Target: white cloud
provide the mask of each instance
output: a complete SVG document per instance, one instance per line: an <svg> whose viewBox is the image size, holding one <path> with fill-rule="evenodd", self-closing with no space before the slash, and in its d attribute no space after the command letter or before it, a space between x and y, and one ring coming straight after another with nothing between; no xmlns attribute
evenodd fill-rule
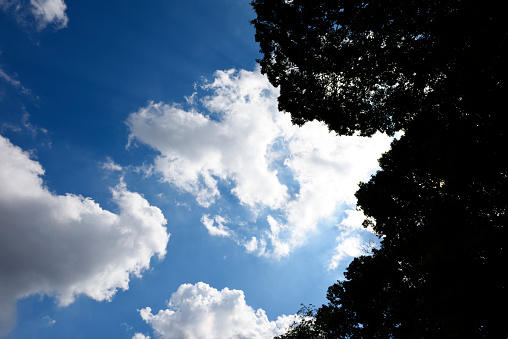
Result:
<svg viewBox="0 0 508 339"><path fill-rule="evenodd" d="M354 257L358 256L362 254L361 247L361 237L357 235L356 236L342 237L336 238L339 243L336 249L336 253L330 261L328 269L332 270L337 268L340 262L344 259L348 257Z"/></svg>
<svg viewBox="0 0 508 339"><path fill-rule="evenodd" d="M365 229L362 224L363 222L366 218L364 214L361 210L346 210L345 213L346 213L346 217L341 221L339 225L338 224L339 229L346 231L358 230L360 231ZM374 231L373 230L369 228L368 231L373 233Z"/></svg>
<svg viewBox="0 0 508 339"><path fill-rule="evenodd" d="M253 236L250 241L247 241L244 245L245 249L246 247L247 252L251 253L257 250L258 248L258 242L257 238Z"/></svg>
<svg viewBox="0 0 508 339"><path fill-rule="evenodd" d="M46 323L47 321L48 326L53 326L56 322L57 321L53 319L47 315L42 318L42 321L43 319Z"/></svg>
<svg viewBox="0 0 508 339"><path fill-rule="evenodd" d="M199 204L206 207L210 206L220 194L217 185L217 179L232 179L235 184L233 192L243 204L254 207L257 203L272 208L280 208L287 199L287 187L278 181L276 171L270 170L266 152L274 140L281 135L280 126L274 120L288 117L279 116L276 109L275 92L260 74L242 71L237 78L230 72L219 73L214 83L207 85L206 88L214 91L215 95L204 99L204 103L209 112L220 114L222 121L216 121L195 111L185 111L177 107L160 103L151 103L129 117L128 122L131 131L130 140L136 139L158 150L160 154L155 161L156 168L163 176L165 181L195 195Z"/></svg>
<svg viewBox="0 0 508 339"><path fill-rule="evenodd" d="M222 217L223 216L218 215L213 218L209 218L209 215L203 215L201 219L201 221L208 231L211 236L218 236L227 237L231 236L231 232L229 228L225 226L223 225L225 224L227 220ZM214 223L218 224L216 225L218 226L214 226Z"/></svg>
<svg viewBox="0 0 508 339"><path fill-rule="evenodd" d="M26 94L30 94L31 91L22 85L22 83L18 80L8 74L0 67L0 78L21 91L21 92Z"/></svg>
<svg viewBox="0 0 508 339"><path fill-rule="evenodd" d="M272 338L283 333L298 318L294 316L280 316L274 321L270 321L262 309L255 310L245 303L244 291L225 288L220 291L204 283L200 282L194 285L190 284L181 285L171 297L167 309L161 310L156 314L152 314L151 308L147 307L139 311L143 320L152 326L157 336L163 339L213 339L217 338L230 339L247 338L251 339Z"/></svg>
<svg viewBox="0 0 508 339"><path fill-rule="evenodd" d="M65 12L67 8L66 4L61 0L30 0L32 7L32 13L36 18L38 22L39 28L45 28L49 24L54 24L57 28L62 28L66 27L68 22L68 18Z"/></svg>
<svg viewBox="0 0 508 339"><path fill-rule="evenodd" d="M150 146L159 153L154 162L154 169L162 175L163 180L184 191L193 194L200 205L208 208L222 196L218 185L221 181L232 186L231 192L238 198L240 203L261 215L269 215L265 223L266 227L255 234L237 234L238 243L246 247L247 251L278 257L288 255L293 248L302 244L307 236L322 221L334 226L338 221L333 218L341 204L354 205L356 201L354 197L358 182L368 180L370 175L378 168L377 160L382 153L388 149L391 140L387 135L376 134L371 138L357 137L340 137L328 131L326 126L316 121L308 123L301 127L291 125L290 116L277 111L277 91L258 70L253 72L228 70L216 72L214 81L201 87L211 95L200 98L194 93L189 103L201 103L205 111L200 113L196 105L187 110L177 105L169 105L162 103L151 103L128 117L130 132L129 145L136 140ZM230 226L230 232L238 231Z"/></svg>
<svg viewBox="0 0 508 339"><path fill-rule="evenodd" d="M25 5L26 1L16 0L0 0L0 8L5 11L11 10L16 18L22 23L26 23L27 12L28 12L35 17L37 28L41 30L49 25L53 25L57 29L65 28L69 22L66 13L67 6L63 0L30 0L29 10Z"/></svg>
<svg viewBox="0 0 508 339"><path fill-rule="evenodd" d="M140 333L136 333L132 338L133 339L150 339L150 336L145 336L145 335Z"/></svg>
<svg viewBox="0 0 508 339"><path fill-rule="evenodd" d="M371 228L366 229L362 226L365 216L362 211L354 210L345 210L346 216L338 226L341 235L337 239L338 244L335 249L335 253L329 261L328 270L335 270L343 260L352 257L356 257L360 255L365 254L375 247L374 243L366 243L361 233L368 232L374 233Z"/></svg>
<svg viewBox="0 0 508 339"><path fill-rule="evenodd" d="M34 294L55 296L60 306L66 306L73 302L77 296L83 294L98 301L111 299L118 289L128 289L130 275L140 276L141 272L149 267L152 256L157 255L161 259L165 254L169 236L164 226L166 221L161 211L150 204L138 194L128 191L123 182L112 190L113 199L118 206L120 212L116 214L103 209L91 199L71 194L59 195L50 192L41 179L44 171L41 165L4 137L0 137L0 213L0 335L7 333L15 323L15 306L18 299Z"/></svg>
<svg viewBox="0 0 508 339"><path fill-rule="evenodd" d="M107 157L106 162L102 163L101 166L104 169L111 171L119 171L119 172L123 171L123 167L117 164L109 157Z"/></svg>

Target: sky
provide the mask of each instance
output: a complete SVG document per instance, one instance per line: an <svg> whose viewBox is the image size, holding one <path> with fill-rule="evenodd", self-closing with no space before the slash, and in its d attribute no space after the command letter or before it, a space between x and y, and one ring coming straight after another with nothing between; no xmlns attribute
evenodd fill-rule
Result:
<svg viewBox="0 0 508 339"><path fill-rule="evenodd" d="M354 194L360 181L366 181L378 168L377 158L389 148L391 139L386 135L339 137L314 120L301 127L291 125L290 116L277 110L278 89L271 86L255 62L260 56L250 21L255 16L247 0L177 0L124 1L0 0L0 338L269 338L282 333L292 323L301 304L325 304L327 288L341 278L351 259L379 243L377 237L361 226L363 214L356 210Z"/></svg>

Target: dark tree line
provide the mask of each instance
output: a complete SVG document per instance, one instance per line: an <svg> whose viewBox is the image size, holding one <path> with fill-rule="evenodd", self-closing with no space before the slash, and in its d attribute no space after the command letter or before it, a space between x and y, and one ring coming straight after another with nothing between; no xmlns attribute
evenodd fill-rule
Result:
<svg viewBox="0 0 508 339"><path fill-rule="evenodd" d="M302 315L313 316L279 338L508 338L507 296L505 272L508 265L506 250L507 233L508 181L506 118L506 96L507 28L501 1L376 0L370 1L335 0L254 0L256 37L263 55L260 65L272 84L280 87L279 108L291 114L294 123L301 124L314 119L321 120L340 135L358 134L369 136L379 131L390 134L403 130L403 135L379 161L381 170L357 190L358 206L368 216L363 225L371 225L380 237L382 246L371 255L355 258L345 273L346 279L335 284L328 289L328 304L315 309L308 307L301 309Z"/></svg>

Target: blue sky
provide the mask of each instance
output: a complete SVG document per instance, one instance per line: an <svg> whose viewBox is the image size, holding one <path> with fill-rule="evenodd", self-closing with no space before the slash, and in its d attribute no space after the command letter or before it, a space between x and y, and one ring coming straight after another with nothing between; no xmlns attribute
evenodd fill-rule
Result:
<svg viewBox="0 0 508 339"><path fill-rule="evenodd" d="M336 137L316 121L299 128L291 125L289 115L277 112L277 92L260 73L255 59L260 57L249 20L255 17L247 0L125 1L0 0L0 337L13 338L269 338L282 332L302 303L325 303L326 288L340 278L352 257L376 242L376 237L361 227L362 215L355 210L354 194L358 181L366 181L377 168L377 157L389 148L390 138L379 134L371 138Z"/></svg>

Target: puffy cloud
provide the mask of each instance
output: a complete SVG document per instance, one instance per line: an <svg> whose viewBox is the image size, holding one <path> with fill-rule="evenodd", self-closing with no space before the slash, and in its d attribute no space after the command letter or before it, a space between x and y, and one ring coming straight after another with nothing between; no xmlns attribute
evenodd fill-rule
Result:
<svg viewBox="0 0 508 339"><path fill-rule="evenodd" d="M245 303L244 291L225 288L220 291L202 282L195 284L182 284L171 297L167 309L161 310L156 314L152 314L151 308L147 307L139 311L143 320L152 326L157 336L164 339L198 339L213 339L217 338L232 339L241 339L272 338L283 333L293 322L297 320L297 316L280 316L274 321L270 321L262 309L255 310Z"/></svg>
<svg viewBox="0 0 508 339"><path fill-rule="evenodd" d="M140 333L136 333L132 338L133 339L150 339L150 336L145 336L145 335Z"/></svg>
<svg viewBox="0 0 508 339"><path fill-rule="evenodd" d="M266 155L267 150L277 137L281 135L280 126L273 121L284 117L277 114L275 92L260 74L242 71L239 76L234 76L232 71L219 73L214 83L204 87L213 91L215 95L205 98L203 102L210 114L220 115L220 122L193 110L185 111L176 106L159 103L152 103L129 116L128 123L131 131L130 140L136 139L158 150L160 154L155 160L156 169L163 175L165 181L195 195L199 204L209 207L220 194L217 185L217 179L232 179L235 184L233 192L243 204L253 206L260 204L272 208L280 208L287 198L287 187L279 182L276 170L269 170L269 160Z"/></svg>
<svg viewBox="0 0 508 339"><path fill-rule="evenodd" d="M15 307L17 299L34 294L44 294L56 297L59 305L66 306L73 302L77 295L83 294L98 301L111 299L118 289L128 289L130 275L140 276L141 272L149 267L152 256L157 255L161 259L165 254L169 235L164 226L166 221L161 211L150 204L138 194L128 191L123 182L112 189L113 199L120 210L116 214L103 209L91 199L71 194L57 195L51 192L44 185L41 177L44 173L42 166L4 137L0 136L0 228L0 335L7 333L15 322Z"/></svg>
<svg viewBox="0 0 508 339"><path fill-rule="evenodd" d="M355 204L354 193L357 189L358 182L366 180L378 167L377 160L382 153L388 149L391 139L385 135L377 134L370 138L356 136L340 137L329 131L325 125L316 121L306 123L303 127L292 126L289 115L277 111L277 91L258 70L251 72L243 70L217 71L213 82L204 84L201 88L211 94L200 98L196 92L188 102L191 108L184 110L182 106L151 102L128 117L130 131L129 144L138 141L149 146L159 153L154 162L154 169L162 175L163 180L183 191L193 194L200 205L210 208L221 196L219 182L226 183L242 205L248 207L259 215L267 216L264 229L257 227L251 230L253 234L238 234L239 230L229 227L228 233L250 252L278 257L288 255L292 249L304 242L307 234L315 229L319 223L325 221L332 225L338 222L334 216L340 206ZM241 232L245 233L246 228L242 227Z"/></svg>

